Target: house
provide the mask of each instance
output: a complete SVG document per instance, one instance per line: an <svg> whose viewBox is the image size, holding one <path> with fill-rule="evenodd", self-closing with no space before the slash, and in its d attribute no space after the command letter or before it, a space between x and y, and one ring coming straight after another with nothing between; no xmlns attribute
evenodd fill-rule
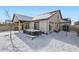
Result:
<svg viewBox="0 0 79 59"><path fill-rule="evenodd" d="M75 27L79 27L79 21L76 21L74 24Z"/></svg>
<svg viewBox="0 0 79 59"><path fill-rule="evenodd" d="M56 10L58 11L49 12L36 16L32 19L33 21L32 20L30 28L37 29L38 29L45 33L51 32L55 30L59 30L60 25L59 24L60 21L62 17L61 16L60 10Z"/></svg>
<svg viewBox="0 0 79 59"><path fill-rule="evenodd" d="M13 25L12 23L13 30L18 30L21 31L19 30L29 29L29 23L32 19L34 17L31 17L23 15L18 14L14 14L12 20Z"/></svg>
<svg viewBox="0 0 79 59"><path fill-rule="evenodd" d="M76 20L75 25L79 25L79 21L77 21Z"/></svg>
<svg viewBox="0 0 79 59"><path fill-rule="evenodd" d="M14 15L12 20L14 24L18 22L17 26L18 24L17 28L19 28L21 30L22 27L26 29L36 29L40 30L42 32L47 33L55 31L64 30L68 30L71 23L71 21L67 18L62 18L61 11L60 10L56 10L56 11L49 12L35 16L36 17L31 17L19 15ZM16 25L13 26L16 27ZM21 23L22 23L22 24L21 25ZM24 24L26 25L23 25ZM27 27L28 28L26 28L26 27Z"/></svg>

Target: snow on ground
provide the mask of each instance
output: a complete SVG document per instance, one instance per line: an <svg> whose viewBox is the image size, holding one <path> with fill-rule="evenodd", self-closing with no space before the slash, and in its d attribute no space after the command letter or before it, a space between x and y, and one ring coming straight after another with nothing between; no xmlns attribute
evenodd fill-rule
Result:
<svg viewBox="0 0 79 59"><path fill-rule="evenodd" d="M33 41L31 37L28 37L28 35L21 32L13 31L12 32L12 38L14 46L14 48L13 48L11 43L10 40L9 32L1 32L0 35L0 51L2 52L6 51L7 52L14 52L12 51L19 52L30 52L28 51L34 52L38 52L36 51L41 52L41 51L45 52L49 51L50 52L56 52L54 51L60 52L71 51L69 52L74 51L72 52L76 51L74 52L79 51L79 46L78 48L79 44L79 36L78 38L75 32L69 32L67 33L62 31L58 33L56 33L54 32L47 35L43 34L39 36L37 36L36 39L35 37Z"/></svg>

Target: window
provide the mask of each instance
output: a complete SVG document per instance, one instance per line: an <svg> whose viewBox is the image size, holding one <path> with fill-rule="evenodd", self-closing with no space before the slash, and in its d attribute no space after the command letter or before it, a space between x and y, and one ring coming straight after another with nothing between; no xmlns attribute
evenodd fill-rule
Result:
<svg viewBox="0 0 79 59"><path fill-rule="evenodd" d="M40 30L39 29L39 22L34 22L34 29Z"/></svg>
<svg viewBox="0 0 79 59"><path fill-rule="evenodd" d="M29 29L29 23L26 23L26 29Z"/></svg>
<svg viewBox="0 0 79 59"><path fill-rule="evenodd" d="M50 24L54 24L54 22L51 22L49 21Z"/></svg>

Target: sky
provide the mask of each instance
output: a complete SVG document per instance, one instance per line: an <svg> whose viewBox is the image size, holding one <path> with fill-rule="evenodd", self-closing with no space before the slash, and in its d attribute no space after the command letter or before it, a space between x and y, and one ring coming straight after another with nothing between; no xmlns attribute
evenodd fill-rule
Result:
<svg viewBox="0 0 79 59"><path fill-rule="evenodd" d="M32 17L43 13L57 10L61 10L62 17L65 18L69 18L73 21L71 22L79 21L79 7L77 6L0 6L0 21L3 21L8 19L8 17L6 11L8 11L10 18L11 20L14 13L19 14L25 15L28 16L32 16Z"/></svg>

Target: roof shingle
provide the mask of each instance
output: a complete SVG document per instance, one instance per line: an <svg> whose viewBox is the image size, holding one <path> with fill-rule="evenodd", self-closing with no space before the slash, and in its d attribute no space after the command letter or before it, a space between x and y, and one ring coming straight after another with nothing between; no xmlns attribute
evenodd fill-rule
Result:
<svg viewBox="0 0 79 59"><path fill-rule="evenodd" d="M33 17L25 16L26 15L15 14L15 16L19 19L17 20L26 21L32 21Z"/></svg>
<svg viewBox="0 0 79 59"><path fill-rule="evenodd" d="M55 14L55 13L60 11L61 10L57 10L55 11L49 12L39 15L38 15L32 18L34 19L31 20L35 20L46 19Z"/></svg>

